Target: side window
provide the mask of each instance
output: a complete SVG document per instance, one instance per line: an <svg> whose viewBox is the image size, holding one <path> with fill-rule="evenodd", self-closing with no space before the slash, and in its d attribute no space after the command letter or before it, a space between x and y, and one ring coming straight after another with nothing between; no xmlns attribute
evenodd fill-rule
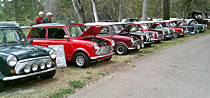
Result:
<svg viewBox="0 0 210 98"><path fill-rule="evenodd" d="M46 35L46 29L44 28L33 28L29 36L31 38L44 39Z"/></svg>
<svg viewBox="0 0 210 98"><path fill-rule="evenodd" d="M66 34L63 28L49 28L48 31L48 37L46 38L51 39L64 39L64 37Z"/></svg>
<svg viewBox="0 0 210 98"><path fill-rule="evenodd" d="M98 33L101 35L108 35L109 33L109 31L107 27L105 27Z"/></svg>

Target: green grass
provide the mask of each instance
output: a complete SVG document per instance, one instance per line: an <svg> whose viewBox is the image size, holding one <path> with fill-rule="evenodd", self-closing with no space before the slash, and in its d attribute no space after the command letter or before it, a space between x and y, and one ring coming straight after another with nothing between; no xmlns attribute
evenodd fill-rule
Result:
<svg viewBox="0 0 210 98"><path fill-rule="evenodd" d="M69 94L73 94L75 91L71 89L60 89L59 92L55 93L54 93L48 97L51 98L63 98L66 94L66 98Z"/></svg>
<svg viewBox="0 0 210 98"><path fill-rule="evenodd" d="M94 78L91 76L87 76L89 77L85 77L86 79L91 80Z"/></svg>
<svg viewBox="0 0 210 98"><path fill-rule="evenodd" d="M105 76L105 73L98 73L98 75Z"/></svg>
<svg viewBox="0 0 210 98"><path fill-rule="evenodd" d="M130 60L126 60L123 62L128 63L133 62Z"/></svg>
<svg viewBox="0 0 210 98"><path fill-rule="evenodd" d="M85 72L88 74L94 74L91 72Z"/></svg>
<svg viewBox="0 0 210 98"><path fill-rule="evenodd" d="M78 80L74 80L69 82L69 86L73 88L83 88L85 85L86 84Z"/></svg>

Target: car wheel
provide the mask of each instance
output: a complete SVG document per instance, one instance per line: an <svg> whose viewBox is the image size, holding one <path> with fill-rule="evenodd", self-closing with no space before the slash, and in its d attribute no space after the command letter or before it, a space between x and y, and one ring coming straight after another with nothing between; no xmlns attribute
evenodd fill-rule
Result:
<svg viewBox="0 0 210 98"><path fill-rule="evenodd" d="M1 92L4 88L5 84L1 79L0 84L0 90Z"/></svg>
<svg viewBox="0 0 210 98"><path fill-rule="evenodd" d="M173 35L174 38L178 38L178 33L176 31Z"/></svg>
<svg viewBox="0 0 210 98"><path fill-rule="evenodd" d="M40 75L40 78L45 79L49 79L53 77L54 77L54 76L56 72L56 70L48 72L47 72Z"/></svg>
<svg viewBox="0 0 210 98"><path fill-rule="evenodd" d="M122 55L126 54L128 50L126 46L122 44L118 44L115 48L115 53L119 55Z"/></svg>
<svg viewBox="0 0 210 98"><path fill-rule="evenodd" d="M102 60L105 61L110 61L112 57L109 57L109 58Z"/></svg>
<svg viewBox="0 0 210 98"><path fill-rule="evenodd" d="M74 57L74 63L76 66L84 68L85 67L89 66L90 62L90 61L89 57L84 53L81 52L77 53Z"/></svg>

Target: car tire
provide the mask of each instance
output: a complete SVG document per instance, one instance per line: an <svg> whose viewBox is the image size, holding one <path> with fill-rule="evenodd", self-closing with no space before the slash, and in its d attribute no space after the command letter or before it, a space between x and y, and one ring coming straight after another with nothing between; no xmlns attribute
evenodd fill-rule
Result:
<svg viewBox="0 0 210 98"><path fill-rule="evenodd" d="M110 57L108 58L101 61L110 61L112 57Z"/></svg>
<svg viewBox="0 0 210 98"><path fill-rule="evenodd" d="M56 75L56 70L48 72L47 72L40 75L40 78L45 79L49 79L53 77L54 77L55 73Z"/></svg>
<svg viewBox="0 0 210 98"><path fill-rule="evenodd" d="M77 53L74 57L74 64L79 67L84 68L88 66L89 66L90 62L90 61L89 57L84 53L81 52Z"/></svg>
<svg viewBox="0 0 210 98"><path fill-rule="evenodd" d="M126 46L122 44L118 44L115 48L115 53L119 55L123 55L127 53L128 51L127 47Z"/></svg>
<svg viewBox="0 0 210 98"><path fill-rule="evenodd" d="M179 35L176 31L173 35L174 38L178 38L178 34Z"/></svg>
<svg viewBox="0 0 210 98"><path fill-rule="evenodd" d="M1 92L4 88L5 84L1 79L0 84L0 90Z"/></svg>

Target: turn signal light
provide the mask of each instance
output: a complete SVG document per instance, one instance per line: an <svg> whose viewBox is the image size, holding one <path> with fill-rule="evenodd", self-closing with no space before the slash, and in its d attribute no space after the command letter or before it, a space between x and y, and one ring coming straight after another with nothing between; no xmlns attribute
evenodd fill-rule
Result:
<svg viewBox="0 0 210 98"><path fill-rule="evenodd" d="M52 65L55 66L55 62L52 62Z"/></svg>
<svg viewBox="0 0 210 98"><path fill-rule="evenodd" d="M15 71L13 70L10 71L11 74L15 74Z"/></svg>

